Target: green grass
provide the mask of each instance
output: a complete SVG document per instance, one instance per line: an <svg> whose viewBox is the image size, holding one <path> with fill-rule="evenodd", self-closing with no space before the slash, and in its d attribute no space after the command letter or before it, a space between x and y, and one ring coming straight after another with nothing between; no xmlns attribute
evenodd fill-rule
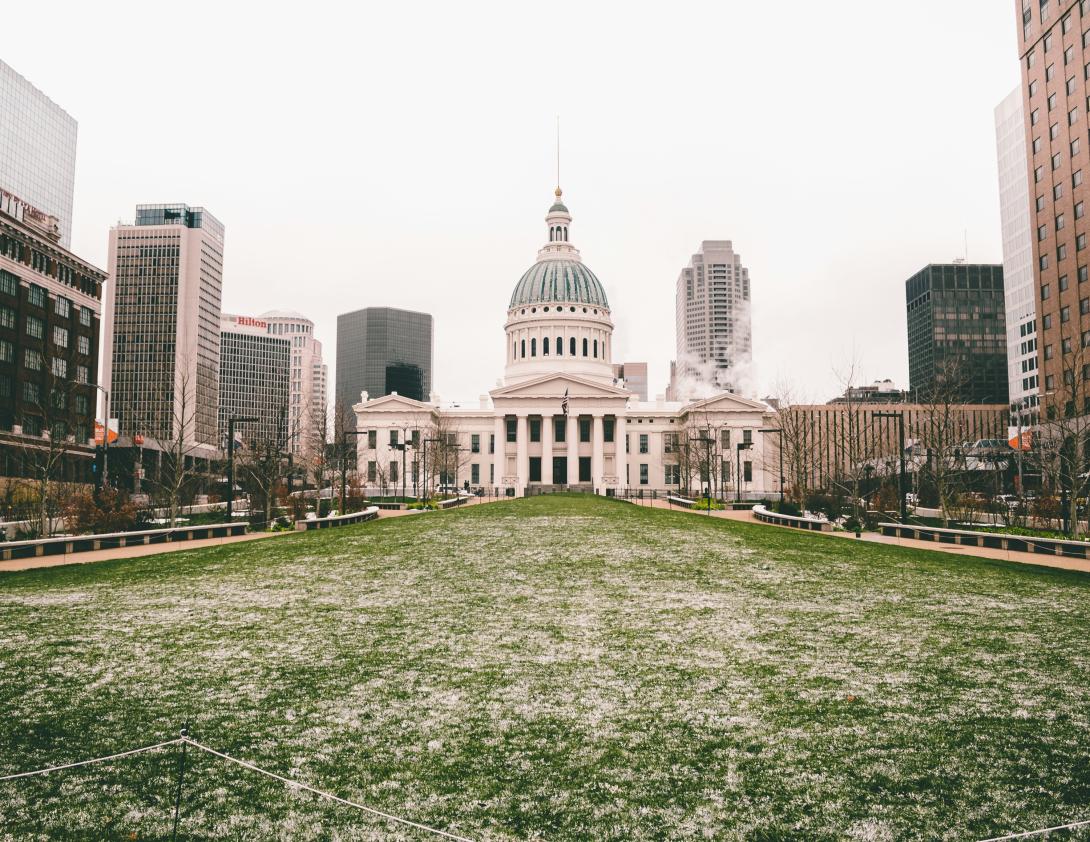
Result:
<svg viewBox="0 0 1090 842"><path fill-rule="evenodd" d="M173 736L185 720L204 743L339 795L475 839L620 840L741 839L971 839L1090 817L1090 575L883 546L594 499L551 495L210 549L0 576L0 775L103 754ZM0 839L169 839L176 756L170 751L0 785ZM214 758L190 754L179 839L432 839L292 790Z"/></svg>

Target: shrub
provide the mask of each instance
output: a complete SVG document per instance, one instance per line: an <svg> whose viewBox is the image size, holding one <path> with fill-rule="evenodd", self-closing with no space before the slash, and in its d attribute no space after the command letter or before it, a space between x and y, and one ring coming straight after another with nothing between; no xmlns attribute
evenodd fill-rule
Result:
<svg viewBox="0 0 1090 842"><path fill-rule="evenodd" d="M136 509L125 494L107 485L96 493L85 491L74 494L69 501L64 514L71 532L101 534L134 530L136 519Z"/></svg>
<svg viewBox="0 0 1090 842"><path fill-rule="evenodd" d="M776 504L774 510L780 514L791 516L801 516L802 513L799 507L793 502L788 500L785 500Z"/></svg>

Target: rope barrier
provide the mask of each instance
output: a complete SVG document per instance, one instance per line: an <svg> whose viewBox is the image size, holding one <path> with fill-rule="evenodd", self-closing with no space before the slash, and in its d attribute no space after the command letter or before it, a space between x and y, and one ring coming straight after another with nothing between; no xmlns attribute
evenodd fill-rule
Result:
<svg viewBox="0 0 1090 842"><path fill-rule="evenodd" d="M44 774L97 763L110 761L180 743L184 741L181 737L170 740L102 757L30 771L3 776L0 776L0 781L12 780Z"/></svg>
<svg viewBox="0 0 1090 842"><path fill-rule="evenodd" d="M282 776L210 748L186 737L180 739L193 747L279 781L287 785L307 791L319 796L366 812L393 822L398 823L458 842L473 842L473 840L420 824L317 789L308 785Z"/></svg>
<svg viewBox="0 0 1090 842"><path fill-rule="evenodd" d="M1077 829L1085 827L1090 827L1090 820L1084 820L1038 830L1023 832L980 840L980 842L1009 842L1009 840L1027 839L1036 836L1046 835L1056 831Z"/></svg>

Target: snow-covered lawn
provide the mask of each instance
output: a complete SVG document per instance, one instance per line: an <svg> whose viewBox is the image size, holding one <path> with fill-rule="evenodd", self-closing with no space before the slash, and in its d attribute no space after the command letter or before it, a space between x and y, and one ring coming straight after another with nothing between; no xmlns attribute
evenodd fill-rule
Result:
<svg viewBox="0 0 1090 842"><path fill-rule="evenodd" d="M184 721L203 743L345 797L474 839L619 840L744 839L972 839L1090 817L1090 576L906 550L585 498L545 497L154 557L0 576L0 775L95 756L175 736ZM178 756L170 749L110 764L0 784L0 839L169 839ZM190 751L179 839L429 839Z"/></svg>

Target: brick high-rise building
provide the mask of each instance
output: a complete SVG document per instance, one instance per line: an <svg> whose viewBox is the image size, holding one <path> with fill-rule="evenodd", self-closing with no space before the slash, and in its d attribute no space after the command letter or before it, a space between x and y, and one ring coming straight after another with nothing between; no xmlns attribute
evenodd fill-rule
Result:
<svg viewBox="0 0 1090 842"><path fill-rule="evenodd" d="M1090 0L1014 0L1019 22L1018 41L1023 83L1022 87L1036 298L1040 397L1046 418L1073 401L1084 411L1084 401L1071 396L1076 389L1086 389L1081 358L1090 342L1090 225L1086 213L1090 190L1090 136L1088 132L1088 78L1090 74Z"/></svg>

